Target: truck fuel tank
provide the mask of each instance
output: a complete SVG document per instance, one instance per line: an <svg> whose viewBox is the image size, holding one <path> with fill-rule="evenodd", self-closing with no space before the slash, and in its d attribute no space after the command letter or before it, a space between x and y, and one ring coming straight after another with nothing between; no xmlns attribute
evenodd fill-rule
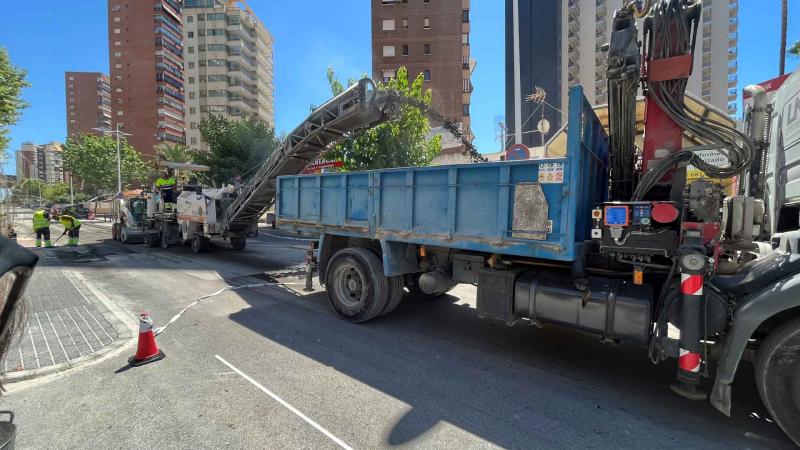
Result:
<svg viewBox="0 0 800 450"><path fill-rule="evenodd" d="M576 282L569 272L530 270L524 271L483 269L479 274L477 303L479 316L502 320L510 324L522 317L539 322L548 322L599 334L607 341L623 341L634 344L647 344L650 335L653 292L649 286L638 286L626 280L591 277Z"/></svg>

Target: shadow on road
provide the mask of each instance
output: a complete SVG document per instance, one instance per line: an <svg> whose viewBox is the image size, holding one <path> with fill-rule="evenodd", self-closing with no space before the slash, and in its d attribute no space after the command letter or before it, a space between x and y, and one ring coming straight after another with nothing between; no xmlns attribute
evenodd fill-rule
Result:
<svg viewBox="0 0 800 450"><path fill-rule="evenodd" d="M597 337L552 327L541 329L528 326L507 327L503 324L478 319L473 308L450 295L432 301L407 297L395 312L362 325L350 324L327 312L327 301L323 293L301 298L317 308L309 308L287 302L268 304L259 292L242 291L238 292L252 307L231 315L231 319L273 341L319 362L409 405L411 410L397 419L384 439L388 445L410 444L436 428L438 422L447 422L502 447L571 447L601 440L613 447L636 447L642 443L631 438L651 432L655 447L674 446L679 441L696 440L699 446L710 447L791 445L775 425L764 420L766 414L756 394L750 364L743 364L734 387L733 418L726 418L705 402L689 402L670 393L669 385L675 377L675 362L652 367L643 347L613 347L600 343ZM704 380L708 391L713 380Z"/></svg>

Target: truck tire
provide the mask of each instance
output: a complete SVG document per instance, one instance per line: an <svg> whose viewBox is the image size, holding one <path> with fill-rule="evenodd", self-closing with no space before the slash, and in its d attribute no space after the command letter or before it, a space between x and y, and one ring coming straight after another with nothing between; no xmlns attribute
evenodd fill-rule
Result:
<svg viewBox="0 0 800 450"><path fill-rule="evenodd" d="M198 234L194 234L191 240L191 248L194 253L199 253L204 252L208 250L209 244L208 239Z"/></svg>
<svg viewBox="0 0 800 450"><path fill-rule="evenodd" d="M234 250L240 251L245 249L247 241L245 237L231 237L230 240L231 245Z"/></svg>
<svg viewBox="0 0 800 450"><path fill-rule="evenodd" d="M164 249L168 249L170 245L169 238L168 240L168 236L166 233L162 232L160 235L160 248Z"/></svg>
<svg viewBox="0 0 800 450"><path fill-rule="evenodd" d="M411 296L419 298L428 299L432 299L437 298L443 295L451 290L456 285L454 284L450 285L447 289L437 292L429 294L424 292L419 288L418 283L419 278L422 273L414 273L412 274L407 274L405 277L405 287L408 291Z"/></svg>
<svg viewBox="0 0 800 450"><path fill-rule="evenodd" d="M793 440L795 444L800 445L800 317L786 323L772 331L760 346L755 366L756 371L755 376L759 394L769 413L782 430Z"/></svg>
<svg viewBox="0 0 800 450"><path fill-rule="evenodd" d="M351 247L341 250L334 254L329 263L326 275L326 290L329 303L336 313L344 319L356 323L361 323L372 319L379 315L386 308L390 294L390 281L384 274L381 260L372 252L364 248Z"/></svg>
<svg viewBox="0 0 800 450"><path fill-rule="evenodd" d="M381 316L387 314L395 310L401 302L405 293L404 288L404 275L389 277L390 294L385 309L381 312Z"/></svg>
<svg viewBox="0 0 800 450"><path fill-rule="evenodd" d="M145 232L144 237L144 243L146 247L150 248L154 247L159 244L160 238L160 233Z"/></svg>

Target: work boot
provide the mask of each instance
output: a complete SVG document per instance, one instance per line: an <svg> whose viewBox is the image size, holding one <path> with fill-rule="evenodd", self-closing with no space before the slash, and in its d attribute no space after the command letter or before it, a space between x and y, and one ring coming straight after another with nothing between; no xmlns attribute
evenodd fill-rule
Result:
<svg viewBox="0 0 800 450"><path fill-rule="evenodd" d="M45 248L53 248L52 242L49 240L47 240L43 243L45 243Z"/></svg>
<svg viewBox="0 0 800 450"><path fill-rule="evenodd" d="M42 243L43 242L39 239L36 239L35 244L35 245L37 248L41 247Z"/></svg>

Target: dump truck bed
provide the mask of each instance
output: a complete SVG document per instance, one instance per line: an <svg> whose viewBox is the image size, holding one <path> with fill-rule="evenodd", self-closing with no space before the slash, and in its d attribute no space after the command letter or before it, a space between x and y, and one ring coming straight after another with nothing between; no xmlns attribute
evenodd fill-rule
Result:
<svg viewBox="0 0 800 450"><path fill-rule="evenodd" d="M570 91L570 108L566 156L557 158L520 161L393 169L314 175L286 176L278 178L277 221L280 228L339 235L564 261L573 261L582 254L581 248L590 237L591 209L606 200L608 138L578 86Z"/></svg>

